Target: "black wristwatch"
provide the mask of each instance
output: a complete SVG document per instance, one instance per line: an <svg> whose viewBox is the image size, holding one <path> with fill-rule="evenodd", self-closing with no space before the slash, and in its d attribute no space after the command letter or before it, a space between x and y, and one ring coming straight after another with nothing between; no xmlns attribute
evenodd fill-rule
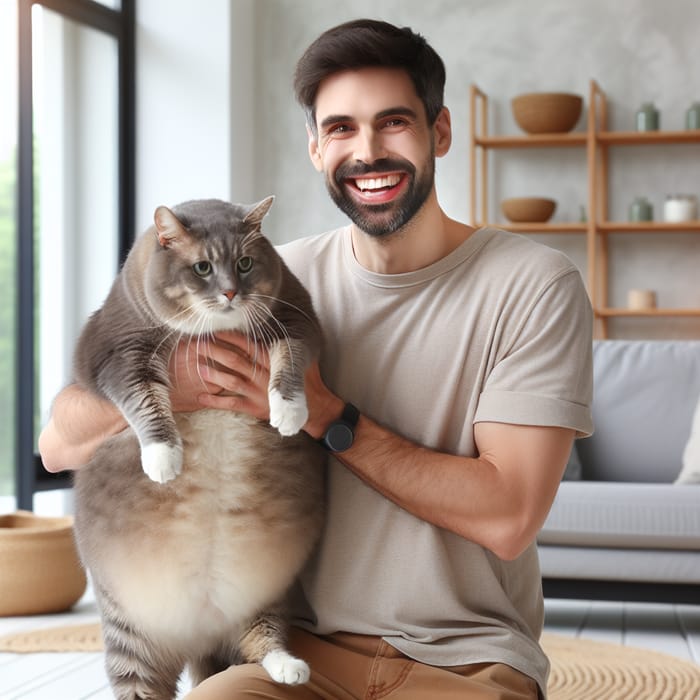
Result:
<svg viewBox="0 0 700 700"><path fill-rule="evenodd" d="M360 415L359 411L355 406L350 403L346 403L340 418L332 422L328 427L322 438L319 441L324 448L333 453L340 453L350 448L354 441L355 431Z"/></svg>

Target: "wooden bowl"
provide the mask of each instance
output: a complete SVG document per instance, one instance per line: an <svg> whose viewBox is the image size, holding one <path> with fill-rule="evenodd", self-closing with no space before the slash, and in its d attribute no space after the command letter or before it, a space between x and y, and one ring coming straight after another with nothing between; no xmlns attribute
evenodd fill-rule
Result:
<svg viewBox="0 0 700 700"><path fill-rule="evenodd" d="M582 111L583 101L581 96L569 93L542 93L529 93L516 96L511 101L512 112L516 122L524 131L531 134L552 133L564 133L572 130L578 121Z"/></svg>
<svg viewBox="0 0 700 700"><path fill-rule="evenodd" d="M514 198L504 199L501 203L501 209L504 215L512 222L545 222L549 220L553 214L556 206L555 200L545 198L531 197L518 197Z"/></svg>
<svg viewBox="0 0 700 700"><path fill-rule="evenodd" d="M27 511L18 511L12 514L0 516L0 616L12 616L59 612L68 609L80 599L85 591L87 583L86 577L78 557L73 535L73 517L41 517Z"/></svg>

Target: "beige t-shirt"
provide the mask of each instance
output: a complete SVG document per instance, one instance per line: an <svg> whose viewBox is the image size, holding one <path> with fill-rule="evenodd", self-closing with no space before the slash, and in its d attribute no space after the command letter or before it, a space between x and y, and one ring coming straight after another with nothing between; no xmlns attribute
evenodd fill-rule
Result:
<svg viewBox="0 0 700 700"><path fill-rule="evenodd" d="M582 435L591 434L592 350L590 305L578 270L563 254L520 236L493 229L479 229L455 251L433 265L408 274L382 275L363 269L354 258L349 227L286 244L279 249L287 263L310 292L326 338L321 365L324 379L334 392L389 429L427 447L453 454L476 456L472 424L482 421L570 427ZM387 500L331 457L329 467L327 524L316 555L302 578L304 592L314 611L299 623L323 635L338 631L381 636L408 656L436 666L501 661L536 679L544 693L549 664L537 641L543 625L543 605L538 558L534 543L515 561L502 561L480 546L414 516Z"/></svg>

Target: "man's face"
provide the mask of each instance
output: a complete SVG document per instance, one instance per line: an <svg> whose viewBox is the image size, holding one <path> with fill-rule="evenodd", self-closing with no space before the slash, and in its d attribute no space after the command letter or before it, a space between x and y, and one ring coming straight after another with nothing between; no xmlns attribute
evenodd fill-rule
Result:
<svg viewBox="0 0 700 700"><path fill-rule="evenodd" d="M317 137L310 134L309 151L315 167L324 174L327 188L333 201L362 231L374 236L388 235L400 229L416 215L432 191L434 182L435 138L433 129L428 125L424 107L417 95L410 79L404 71L384 68L367 68L337 73L324 80L317 93L316 106Z"/></svg>

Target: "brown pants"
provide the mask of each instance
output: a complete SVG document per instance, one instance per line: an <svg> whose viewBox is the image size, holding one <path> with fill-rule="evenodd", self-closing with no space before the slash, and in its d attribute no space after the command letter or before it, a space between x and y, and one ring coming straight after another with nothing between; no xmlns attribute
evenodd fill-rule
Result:
<svg viewBox="0 0 700 700"><path fill-rule="evenodd" d="M538 689L534 680L504 664L478 664L454 667L434 667L417 662L404 655L379 638L341 633L326 637L320 637L294 628L289 643L290 651L307 662L312 670L310 681L306 685L288 686L274 683L260 665L248 664L233 667L208 679L191 691L186 700L242 700L246 699L291 700L378 700L383 697L397 700L538 700Z"/></svg>

